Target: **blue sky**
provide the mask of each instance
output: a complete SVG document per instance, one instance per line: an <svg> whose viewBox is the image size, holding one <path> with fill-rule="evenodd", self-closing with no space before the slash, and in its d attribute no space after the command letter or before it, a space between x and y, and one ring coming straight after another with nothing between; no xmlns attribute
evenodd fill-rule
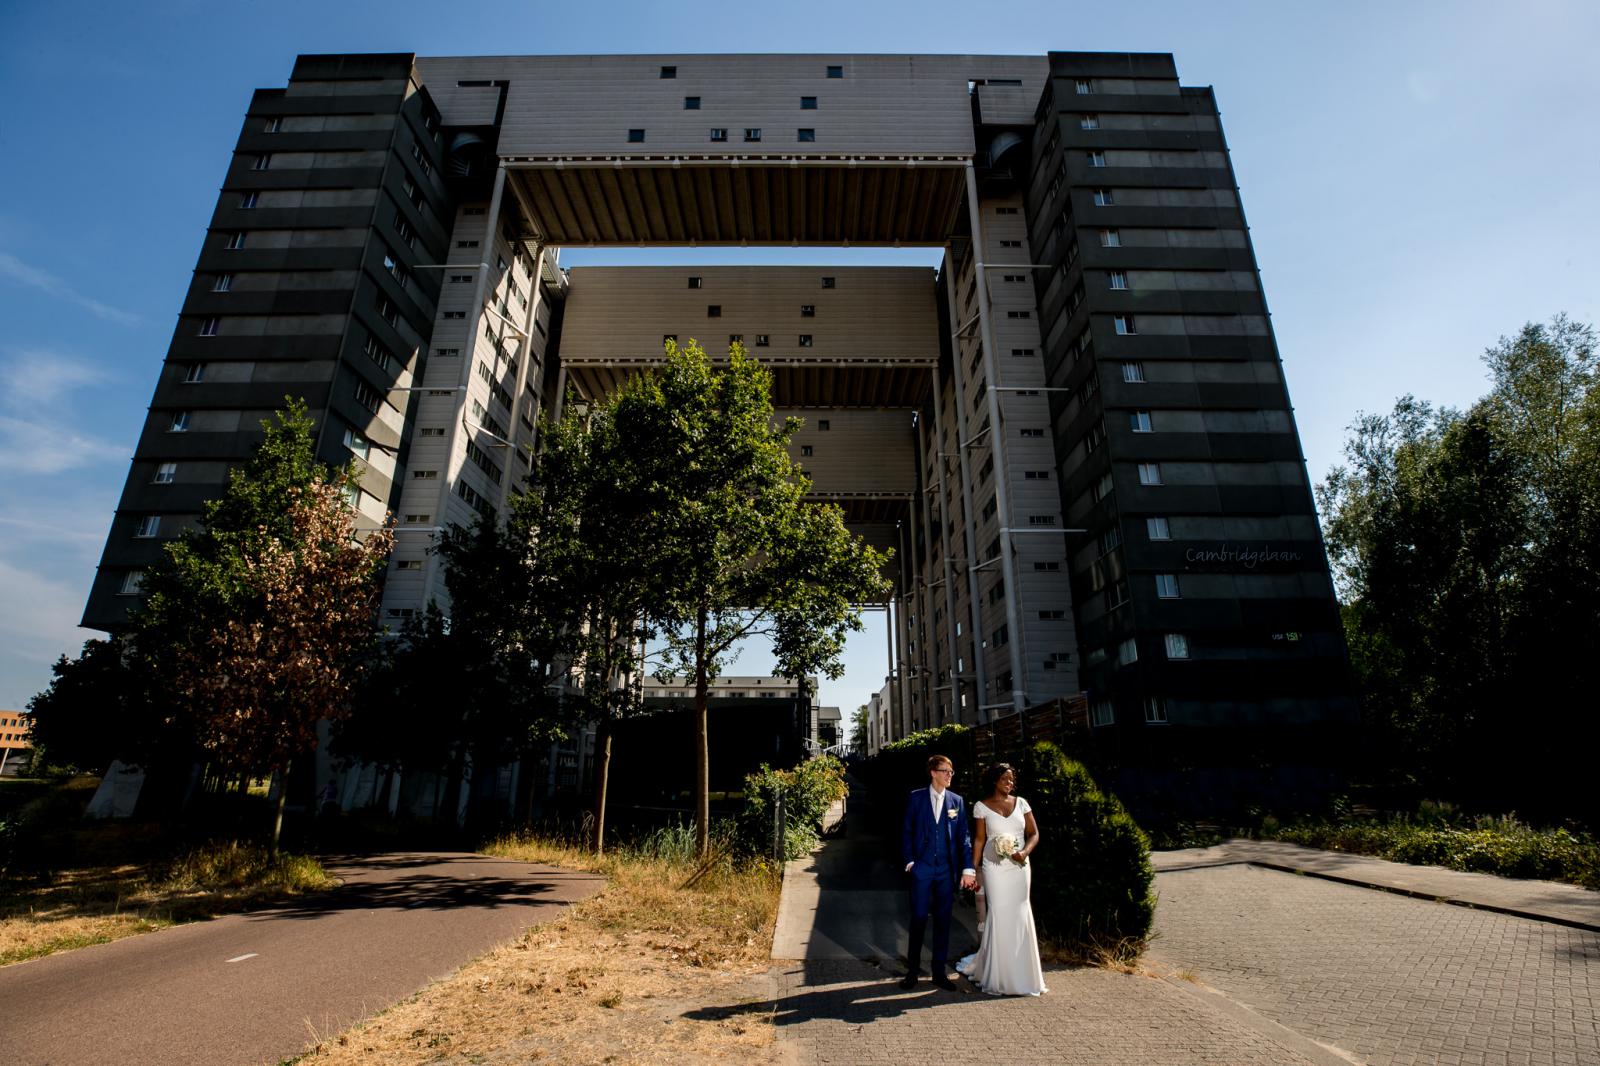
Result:
<svg viewBox="0 0 1600 1066"><path fill-rule="evenodd" d="M1600 6L1584 0L1437 3L1011 2L965 22L966 4L814 1L797 5L620 3L196 2L84 3L6 0L0 13L0 303L0 651L0 707L17 708L48 681L50 662L91 635L75 628L230 150L253 89L283 85L297 52L408 51L426 55L649 52L889 52L1039 54L1046 50L1173 51L1185 84L1215 86L1313 479L1338 461L1344 428L1359 410L1383 410L1408 391L1444 404L1466 405L1485 388L1479 354L1501 335L1564 310L1581 321L1600 322L1600 146L1592 51L1600 36ZM823 687L823 700L851 709L883 682L881 614L851 649L846 680ZM617 254L585 253L566 262L634 261ZM749 653L734 672L760 672L765 656ZM849 261L929 261L921 252ZM700 250L695 262L731 261L729 254ZM746 261L794 261L779 250Z"/></svg>

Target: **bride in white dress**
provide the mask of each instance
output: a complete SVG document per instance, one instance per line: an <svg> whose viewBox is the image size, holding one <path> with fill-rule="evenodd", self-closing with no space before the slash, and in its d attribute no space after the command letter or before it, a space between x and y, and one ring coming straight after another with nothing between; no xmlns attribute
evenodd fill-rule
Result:
<svg viewBox="0 0 1600 1066"><path fill-rule="evenodd" d="M973 835L974 867L978 869L988 909L978 952L960 960L956 968L986 993L997 995L1037 995L1046 991L1029 897L1032 870L1027 857L1038 844L1039 833L1028 802L1015 794L1015 771L1004 762L990 767L982 777L980 789L986 796L972 807L976 826Z"/></svg>

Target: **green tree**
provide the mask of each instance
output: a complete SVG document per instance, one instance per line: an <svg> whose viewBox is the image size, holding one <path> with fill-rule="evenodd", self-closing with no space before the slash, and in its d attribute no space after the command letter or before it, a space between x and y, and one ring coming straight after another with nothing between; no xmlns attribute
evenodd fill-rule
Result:
<svg viewBox="0 0 1600 1066"><path fill-rule="evenodd" d="M731 346L726 367L717 367L693 340L684 348L668 342L664 367L620 396L615 416L619 424L647 428L634 439L635 453L646 457L662 513L655 563L666 583L655 611L673 669L693 679L696 752L693 790L697 850L709 852L709 786L708 689L739 641L759 635L770 637L779 675L800 678L819 672L837 678L846 634L861 627L857 604L883 598L888 583L882 572L888 558L847 530L839 508L806 501L810 482L788 456L787 443L799 421L775 422L769 373L738 344Z"/></svg>
<svg viewBox="0 0 1600 1066"><path fill-rule="evenodd" d="M1486 353L1493 383L1490 392L1467 411L1437 410L1406 396L1388 416L1361 416L1346 445L1346 462L1317 488L1367 721L1378 734L1369 750L1393 753L1390 770L1419 784L1479 804L1541 805L1554 812L1579 790L1565 787L1573 754L1596 738L1585 716L1572 714L1600 678L1600 629L1592 606L1600 592L1600 409L1592 330L1559 316L1550 326L1530 325Z"/></svg>
<svg viewBox="0 0 1600 1066"><path fill-rule="evenodd" d="M172 735L154 708L147 677L137 668L124 637L86 640L78 658L60 657L52 667L53 677L47 688L29 699L32 743L55 765L72 766L84 772L101 773L117 758L142 766L156 751L166 747L182 747L186 738Z"/></svg>
<svg viewBox="0 0 1600 1066"><path fill-rule="evenodd" d="M851 720L851 738L850 743L851 749L859 755L864 756L868 755L869 733L869 708L868 704L862 704L853 712Z"/></svg>
<svg viewBox="0 0 1600 1066"><path fill-rule="evenodd" d="M376 637L377 580L393 542L388 527L360 536L347 494L355 479L351 470L329 472L313 460L312 424L302 404L290 400L289 409L264 424L265 439L252 460L233 471L223 496L205 506L199 526L168 546L167 558L150 570L144 587L150 595L134 621L135 641L164 706L218 764L238 773L278 773L280 784L271 845L277 847L290 760L315 746L317 721L343 717Z"/></svg>

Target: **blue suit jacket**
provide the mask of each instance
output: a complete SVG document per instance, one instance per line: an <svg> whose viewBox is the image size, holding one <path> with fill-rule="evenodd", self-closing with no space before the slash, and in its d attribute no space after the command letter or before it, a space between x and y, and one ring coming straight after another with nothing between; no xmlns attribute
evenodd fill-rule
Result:
<svg viewBox="0 0 1600 1066"><path fill-rule="evenodd" d="M934 875L934 860L939 848L945 848L952 881L958 883L963 872L971 863L971 840L965 805L962 797L952 791L945 791L942 816L935 825L928 787L923 787L912 792L908 798L902 829L902 863L914 863L911 875L919 880L931 880Z"/></svg>

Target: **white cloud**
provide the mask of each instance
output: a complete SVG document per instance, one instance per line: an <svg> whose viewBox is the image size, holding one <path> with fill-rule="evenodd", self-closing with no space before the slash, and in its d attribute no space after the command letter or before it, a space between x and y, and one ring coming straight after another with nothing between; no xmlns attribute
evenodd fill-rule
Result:
<svg viewBox="0 0 1600 1066"><path fill-rule="evenodd" d="M32 419L0 416L0 468L14 475L52 475L105 463L126 464L129 458L127 446L79 433L70 426L54 419Z"/></svg>
<svg viewBox="0 0 1600 1066"><path fill-rule="evenodd" d="M136 315L111 306L83 294L74 289L63 280L48 272L25 263L10 253L0 252L0 276L44 292L55 297L75 304L99 318L130 327L140 325L141 319Z"/></svg>
<svg viewBox="0 0 1600 1066"><path fill-rule="evenodd" d="M5 661L0 664L0 698L15 710L49 678L49 666L62 654L76 657L84 641L97 634L78 627L88 587L79 589L0 559L0 600L8 605L0 614L0 643L6 647Z"/></svg>
<svg viewBox="0 0 1600 1066"><path fill-rule="evenodd" d="M81 390L111 383L115 377L101 368L53 351L34 349L13 349L0 364L0 468L21 475L52 475L105 463L126 464L130 450L129 445L106 440L83 431L82 405L72 402Z"/></svg>

